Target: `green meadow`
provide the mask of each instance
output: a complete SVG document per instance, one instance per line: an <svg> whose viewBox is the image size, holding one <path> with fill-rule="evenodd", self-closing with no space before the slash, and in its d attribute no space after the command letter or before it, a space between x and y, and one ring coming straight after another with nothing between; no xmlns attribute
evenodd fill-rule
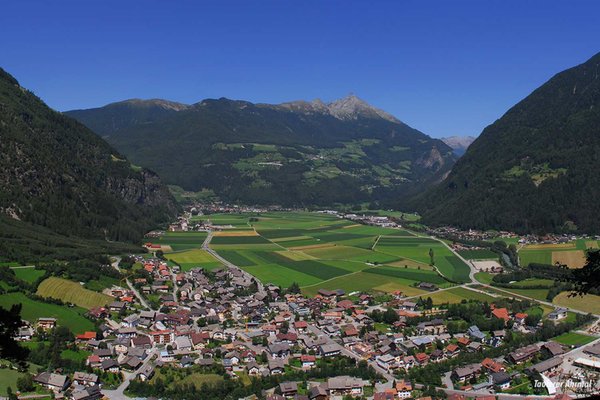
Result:
<svg viewBox="0 0 600 400"><path fill-rule="evenodd" d="M192 249L183 251L165 254L165 258L180 265L183 271L190 271L192 268L201 267L205 269L210 270L222 267L222 264L209 253L207 251L200 249Z"/></svg>
<svg viewBox="0 0 600 400"><path fill-rule="evenodd" d="M50 317L57 318L59 325L65 326L75 333L82 333L86 331L94 329L94 324L84 316L87 311L85 308L63 306L46 303L30 299L22 293L16 292L0 295L0 306L5 308L10 307L14 304L21 303L23 307L21 312L22 318L32 323L36 322L39 317Z"/></svg>
<svg viewBox="0 0 600 400"><path fill-rule="evenodd" d="M36 269L33 267L13 267L12 270L15 274L17 278L29 283L33 283L37 281L41 277L45 274L45 271L40 269Z"/></svg>
<svg viewBox="0 0 600 400"><path fill-rule="evenodd" d="M589 343L597 339L597 337L581 334L574 332L568 332L563 334L552 339L554 341L565 345L572 346L581 346Z"/></svg>
<svg viewBox="0 0 600 400"><path fill-rule="evenodd" d="M466 259L470 260L471 259L475 260L498 259L499 255L491 250L485 249L476 249L472 250L462 250L457 252Z"/></svg>

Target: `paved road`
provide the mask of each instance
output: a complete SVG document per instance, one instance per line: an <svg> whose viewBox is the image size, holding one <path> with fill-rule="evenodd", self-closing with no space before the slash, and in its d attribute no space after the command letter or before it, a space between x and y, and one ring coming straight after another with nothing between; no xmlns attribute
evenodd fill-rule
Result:
<svg viewBox="0 0 600 400"><path fill-rule="evenodd" d="M126 279L126 282L129 288L134 294L143 307L147 309L148 310L156 311L151 308L144 298L140 294L137 289L133 286L129 280L130 279Z"/></svg>
<svg viewBox="0 0 600 400"><path fill-rule="evenodd" d="M260 280L251 274L245 271L222 257L215 251L209 246L211 239L212 241L213 233L212 231L208 231L208 235L202 245L202 248L218 260L228 268L235 269L241 271L244 276L248 279L255 281L257 285L257 292L259 293L266 294L266 289L265 291L264 286Z"/></svg>
<svg viewBox="0 0 600 400"><path fill-rule="evenodd" d="M131 283L128 278L124 280L131 291L132 291L142 306L149 310L153 310L152 309L138 291ZM112 267L118 271L121 272L119 265L121 260L121 257L115 256L112 263L111 264Z"/></svg>

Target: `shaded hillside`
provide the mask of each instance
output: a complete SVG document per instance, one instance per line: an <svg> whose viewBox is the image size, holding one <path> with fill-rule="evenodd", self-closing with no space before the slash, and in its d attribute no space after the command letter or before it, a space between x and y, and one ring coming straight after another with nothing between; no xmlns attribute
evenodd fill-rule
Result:
<svg viewBox="0 0 600 400"><path fill-rule="evenodd" d="M0 69L0 212L4 217L0 219L4 232L15 232L14 238L20 238L18 231L27 226L34 230L36 226L45 227L44 235L53 232L64 236L117 241L138 241L145 231L174 216L177 210L172 197L155 173L134 167L108 144L87 128L73 119L52 110L30 92L20 86L14 78ZM25 225L13 224L6 225L7 218L30 223Z"/></svg>
<svg viewBox="0 0 600 400"><path fill-rule="evenodd" d="M135 163L155 170L169 184L179 186L188 191L211 190L223 200L249 203L296 205L322 205L392 199L441 179L455 161L451 148L439 140L433 139L352 95L331 103L299 101L277 105L260 104L224 99L206 100L190 106L158 100L120 102L96 109L72 111L67 113L97 132Z"/></svg>
<svg viewBox="0 0 600 400"><path fill-rule="evenodd" d="M504 116L485 129L456 164L445 181L413 203L422 213L426 222L434 224L455 224L463 227L507 229L523 232L576 231L600 233L600 175L596 172L600 171L600 53L584 63L558 74L508 111Z"/></svg>

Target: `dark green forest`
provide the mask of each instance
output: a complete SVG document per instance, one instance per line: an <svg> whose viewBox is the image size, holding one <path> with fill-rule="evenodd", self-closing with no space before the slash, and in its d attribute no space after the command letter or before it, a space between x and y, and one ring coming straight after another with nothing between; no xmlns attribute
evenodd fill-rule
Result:
<svg viewBox="0 0 600 400"><path fill-rule="evenodd" d="M598 172L600 168L600 53L584 63L558 74L508 111L504 116L486 128L453 168L449 176L437 187L419 196L410 204L422 212L424 223L435 224L450 224L466 228L503 229L524 233L575 232L600 233L600 176Z"/></svg>
<svg viewBox="0 0 600 400"><path fill-rule="evenodd" d="M125 246L111 243L117 241L133 243L139 241L145 232L175 216L178 208L168 190L153 172L133 167L125 158L89 129L72 119L52 110L33 94L20 86L12 76L0 69L0 224L2 257L16 259L33 258L60 253L84 252L96 254L109 248Z"/></svg>

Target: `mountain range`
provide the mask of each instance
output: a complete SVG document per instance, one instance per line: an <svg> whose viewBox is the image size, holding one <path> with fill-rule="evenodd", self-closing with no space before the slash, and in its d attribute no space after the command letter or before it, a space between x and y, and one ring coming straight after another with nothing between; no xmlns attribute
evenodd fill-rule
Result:
<svg viewBox="0 0 600 400"><path fill-rule="evenodd" d="M457 156L461 156L465 153L467 149L476 138L472 136L451 136L447 137L440 138L442 141L452 148Z"/></svg>
<svg viewBox="0 0 600 400"><path fill-rule="evenodd" d="M20 86L15 78L0 68L0 243L0 255L17 260L23 252L32 257L54 254L59 250L71 253L68 247L74 245L89 249L103 247L114 241L138 242L147 230L174 217L179 209L171 194L155 173L135 166L92 131L73 119L51 109L32 93ZM85 240L94 240L94 244Z"/></svg>
<svg viewBox="0 0 600 400"><path fill-rule="evenodd" d="M600 233L600 175L596 172L600 171L600 52L584 63L559 73L509 110L498 120L486 128L457 162L448 176L441 184L419 196L411 204L421 211L426 222L432 224L451 224L467 228L506 229L521 232L563 232L580 231L590 233Z"/></svg>
<svg viewBox="0 0 600 400"><path fill-rule="evenodd" d="M212 193L222 200L255 204L279 204L289 206L324 205L395 201L441 180L457 159L451 148L440 140L434 139L402 122L393 116L368 104L354 95L328 103L320 101L297 101L280 104L255 104L245 101L225 99L209 99L190 105L163 100L128 100L93 109L69 111L65 114L78 120L100 135L135 163L157 172L165 182L187 191Z"/></svg>

